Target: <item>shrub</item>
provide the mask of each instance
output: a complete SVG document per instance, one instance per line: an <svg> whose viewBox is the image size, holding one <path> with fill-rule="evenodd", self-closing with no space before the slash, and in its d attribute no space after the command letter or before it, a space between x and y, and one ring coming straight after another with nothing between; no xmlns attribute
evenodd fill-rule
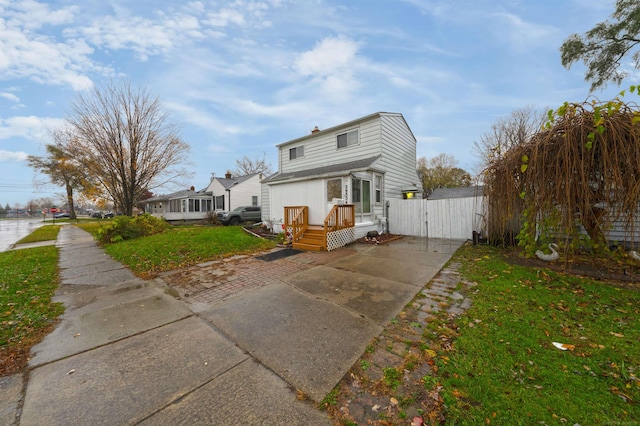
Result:
<svg viewBox="0 0 640 426"><path fill-rule="evenodd" d="M136 217L122 216L118 216L109 223L100 227L97 232L97 237L99 241L106 243L112 243L124 240L133 239L138 237L156 234L164 231L169 226L167 222L162 219L157 218L149 214L144 214Z"/></svg>
<svg viewBox="0 0 640 426"><path fill-rule="evenodd" d="M221 224L217 215L217 212L214 210L210 210L212 211L208 211L206 215L206 222L212 225L219 225Z"/></svg>

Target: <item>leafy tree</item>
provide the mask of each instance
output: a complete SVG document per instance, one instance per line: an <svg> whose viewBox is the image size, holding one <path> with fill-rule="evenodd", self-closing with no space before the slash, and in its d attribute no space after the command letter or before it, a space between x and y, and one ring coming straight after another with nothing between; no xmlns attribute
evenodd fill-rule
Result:
<svg viewBox="0 0 640 426"><path fill-rule="evenodd" d="M535 134L540 130L545 121L545 113L541 110L536 110L534 106L529 105L523 108L515 110L507 117L501 118L491 125L491 130L482 135L479 140L474 142L474 147L481 163L481 167L482 171L486 170L492 162L501 160L511 149L526 142Z"/></svg>
<svg viewBox="0 0 640 426"><path fill-rule="evenodd" d="M422 183L423 189L423 195L426 199L436 188L445 188L471 186L471 174L460 168L456 167L458 162L452 155L441 154L428 160L422 156L417 163L417 171Z"/></svg>
<svg viewBox="0 0 640 426"><path fill-rule="evenodd" d="M248 156L244 155L242 159L236 161L236 167L232 174L239 176L247 175L257 173L261 173L266 176L273 174L272 165L266 161L266 153L263 153L263 157L261 158L256 157L254 160L250 159Z"/></svg>
<svg viewBox="0 0 640 426"><path fill-rule="evenodd" d="M597 24L583 35L573 34L565 40L560 49L562 65L568 69L577 61L582 60L587 67L585 81L591 82L591 92L605 85L609 80L619 85L627 75L626 71L620 69L622 59L633 51L640 42L640 3L636 0L616 0L616 7L611 19ZM640 67L640 50L636 50L631 57L636 69Z"/></svg>
<svg viewBox="0 0 640 426"><path fill-rule="evenodd" d="M190 147L179 138L178 126L169 120L168 114L163 112L160 101L144 88L134 88L129 83L123 82L118 84L113 83L102 89L96 87L87 94L79 94L72 107L72 112L67 120L76 136L71 151L75 157L85 168L88 174L98 182L98 187L106 198L111 199L117 208L127 215L132 215L134 206L146 191L187 176L186 170L177 167L186 161Z"/></svg>
<svg viewBox="0 0 640 426"><path fill-rule="evenodd" d="M0 215L5 214L6 212L6 211L2 206L0 203Z"/></svg>
<svg viewBox="0 0 640 426"><path fill-rule="evenodd" d="M63 130L53 131L53 136L55 143L46 145L47 155L42 157L30 155L27 159L28 164L33 168L39 172L48 175L53 184L64 186L66 194L66 200L70 213L70 218L75 219L74 198L73 199L74 190L82 187L84 179L84 171L67 150L65 146L69 140L70 135L68 131Z"/></svg>

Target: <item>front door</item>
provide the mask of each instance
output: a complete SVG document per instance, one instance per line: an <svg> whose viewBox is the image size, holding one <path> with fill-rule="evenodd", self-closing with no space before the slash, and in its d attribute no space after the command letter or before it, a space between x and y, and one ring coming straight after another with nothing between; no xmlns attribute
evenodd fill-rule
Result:
<svg viewBox="0 0 640 426"><path fill-rule="evenodd" d="M356 222L366 222L371 221L371 182L370 180L352 177L352 202L355 206Z"/></svg>

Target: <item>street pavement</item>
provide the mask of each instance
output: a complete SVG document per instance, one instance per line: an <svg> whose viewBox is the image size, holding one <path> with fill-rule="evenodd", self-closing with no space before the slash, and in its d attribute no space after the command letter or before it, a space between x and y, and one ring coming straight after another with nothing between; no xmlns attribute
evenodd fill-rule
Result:
<svg viewBox="0 0 640 426"><path fill-rule="evenodd" d="M99 248L88 233L74 226L63 226L56 243L60 251L61 284L54 300L64 303L66 309L57 328L33 349L27 375L0 379L0 424L38 425L203 424L268 424L313 425L331 424L325 413L316 409L315 403L320 402L337 384L370 343L442 267L463 242L406 237L380 246L356 244L328 253L302 253L269 262L250 257L239 257L231 261L210 262L196 266L198 280L193 268L164 274L155 280L141 280Z"/></svg>

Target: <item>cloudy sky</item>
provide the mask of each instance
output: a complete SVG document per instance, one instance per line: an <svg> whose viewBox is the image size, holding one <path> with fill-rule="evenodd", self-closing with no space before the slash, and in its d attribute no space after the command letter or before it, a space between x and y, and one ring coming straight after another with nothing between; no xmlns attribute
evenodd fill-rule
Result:
<svg viewBox="0 0 640 426"><path fill-rule="evenodd" d="M563 101L583 101L590 95L581 63L566 71L560 64L559 46L571 33L583 33L612 14L615 0L592 1L576 0L245 0L230 1L116 0L0 0L0 204L6 205L63 192L58 187L34 185L47 179L34 173L25 162L26 155L43 155L50 130L61 125L77 93L122 77L155 93L174 121L181 123L183 139L191 146L192 185L199 189L208 185L212 172L221 177L243 154L255 159L264 156L277 169L275 145L305 135L315 127L326 128L378 111L401 112L418 139L417 156L433 157L441 153L454 155L460 166L472 172L477 162L472 146L496 120L529 104L542 109L559 106ZM594 94L602 99L610 99L622 89L612 86ZM624 87L634 83L633 77L624 82Z"/></svg>

